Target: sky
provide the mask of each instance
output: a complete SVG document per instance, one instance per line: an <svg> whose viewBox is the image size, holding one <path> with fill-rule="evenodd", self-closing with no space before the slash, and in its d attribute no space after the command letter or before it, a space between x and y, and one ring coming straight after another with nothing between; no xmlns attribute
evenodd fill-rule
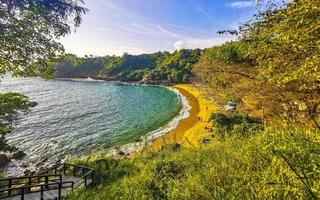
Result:
<svg viewBox="0 0 320 200"><path fill-rule="evenodd" d="M218 30L232 30L237 28L239 24L251 19L256 11L256 7L255 0L245 0L241 1L233 0L84 0L84 6L90 10L87 14L83 16L83 21L80 27L76 31L60 40L68 53L73 53L80 56L89 55L101 56L106 55L121 55L124 53L135 54L150 53L160 51L171 51L187 48L205 48L221 44L227 41L234 40L237 38L226 35L222 36L216 33Z"/></svg>

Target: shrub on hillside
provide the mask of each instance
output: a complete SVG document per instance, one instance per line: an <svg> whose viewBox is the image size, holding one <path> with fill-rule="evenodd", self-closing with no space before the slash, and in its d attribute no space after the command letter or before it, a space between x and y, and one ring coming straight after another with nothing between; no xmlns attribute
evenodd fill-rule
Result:
<svg viewBox="0 0 320 200"><path fill-rule="evenodd" d="M215 128L215 133L223 139L227 136L245 137L246 136L251 133L255 133L262 130L263 128L261 122L261 120L256 118L251 117L246 113L240 112L236 112L229 115L228 115L221 113L212 113L210 117L210 121L214 122Z"/></svg>
<svg viewBox="0 0 320 200"><path fill-rule="evenodd" d="M127 160L121 159L118 165L110 164L107 170L112 174L125 166L130 166L136 171L127 171L126 175L118 177L91 190L81 191L71 195L68 199L80 200L103 199L209 199L315 199L320 197L320 156L319 152L320 146L320 140L319 133L314 130L297 130L277 128L268 128L260 134L252 134L244 140L232 139L206 146L196 150L168 151L147 154L139 158ZM90 162L94 166L98 163Z"/></svg>
<svg viewBox="0 0 320 200"><path fill-rule="evenodd" d="M214 62L218 60L223 61L226 63L231 64L250 63L253 61L248 57L248 53L249 47L247 43L246 45L246 41L241 40L240 41L228 42L220 46L215 46L211 48L206 49L201 59L210 62Z"/></svg>

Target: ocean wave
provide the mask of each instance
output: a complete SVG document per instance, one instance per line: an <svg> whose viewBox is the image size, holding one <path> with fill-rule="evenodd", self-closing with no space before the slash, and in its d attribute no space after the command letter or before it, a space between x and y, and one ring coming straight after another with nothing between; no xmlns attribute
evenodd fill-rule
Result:
<svg viewBox="0 0 320 200"><path fill-rule="evenodd" d="M173 88L165 87L168 89L177 94L180 100L182 107L178 115L175 117L165 125L155 130L150 132L144 136L143 135L140 142L135 142L126 144L116 148L115 147L108 151L106 151L110 153L106 153L108 154L112 153L113 155L117 155L117 152L121 151L126 153L129 155L134 152L136 152L140 151L148 144L156 139L161 137L165 135L175 129L179 125L180 121L189 117L190 113L191 107L186 97L181 94L179 90ZM107 152L102 153L104 154Z"/></svg>
<svg viewBox="0 0 320 200"><path fill-rule="evenodd" d="M55 78L55 80L70 81L85 82L107 82L104 80L96 79L90 78L92 77L89 77L85 78Z"/></svg>

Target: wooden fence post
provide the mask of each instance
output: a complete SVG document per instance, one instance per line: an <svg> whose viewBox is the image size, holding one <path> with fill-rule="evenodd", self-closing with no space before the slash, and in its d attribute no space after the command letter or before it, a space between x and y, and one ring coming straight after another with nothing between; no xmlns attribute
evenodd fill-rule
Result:
<svg viewBox="0 0 320 200"><path fill-rule="evenodd" d="M44 191L43 192L43 188L44 190L43 185L41 185L40 198L42 200L43 200L43 193Z"/></svg>
<svg viewBox="0 0 320 200"><path fill-rule="evenodd" d="M77 175L76 174L76 167L77 166L73 165L73 170L74 168L73 172L73 176Z"/></svg>
<svg viewBox="0 0 320 200"><path fill-rule="evenodd" d="M47 186L48 182L48 176L45 176L45 179L46 189L48 189L48 184Z"/></svg>
<svg viewBox="0 0 320 200"><path fill-rule="evenodd" d="M66 166L64 162L63 164L63 173L65 176L66 172Z"/></svg>
<svg viewBox="0 0 320 200"><path fill-rule="evenodd" d="M21 200L24 200L24 188L21 188Z"/></svg>
<svg viewBox="0 0 320 200"><path fill-rule="evenodd" d="M61 198L61 188L62 184L63 183L59 182L58 196L58 200L62 199Z"/></svg>
<svg viewBox="0 0 320 200"><path fill-rule="evenodd" d="M10 189L12 184L12 179L9 179L8 188ZM8 196L11 196L11 191L12 190L8 190Z"/></svg>

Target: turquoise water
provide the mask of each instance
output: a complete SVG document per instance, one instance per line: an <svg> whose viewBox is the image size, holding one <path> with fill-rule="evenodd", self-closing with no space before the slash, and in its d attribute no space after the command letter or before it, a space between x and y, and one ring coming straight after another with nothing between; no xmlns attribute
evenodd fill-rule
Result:
<svg viewBox="0 0 320 200"><path fill-rule="evenodd" d="M181 103L177 94L163 87L158 87L131 85L93 81L78 81L56 80L46 81L36 78L14 78L6 77L0 81L0 92L10 91L23 93L39 104L29 112L29 113L21 118L14 132L7 136L8 141L27 153L25 162L32 163L38 163L45 159L52 160L63 159L67 155L83 155L88 153L94 149L99 149L127 143L134 141L149 132L155 130L164 125L177 116L181 108Z"/></svg>

